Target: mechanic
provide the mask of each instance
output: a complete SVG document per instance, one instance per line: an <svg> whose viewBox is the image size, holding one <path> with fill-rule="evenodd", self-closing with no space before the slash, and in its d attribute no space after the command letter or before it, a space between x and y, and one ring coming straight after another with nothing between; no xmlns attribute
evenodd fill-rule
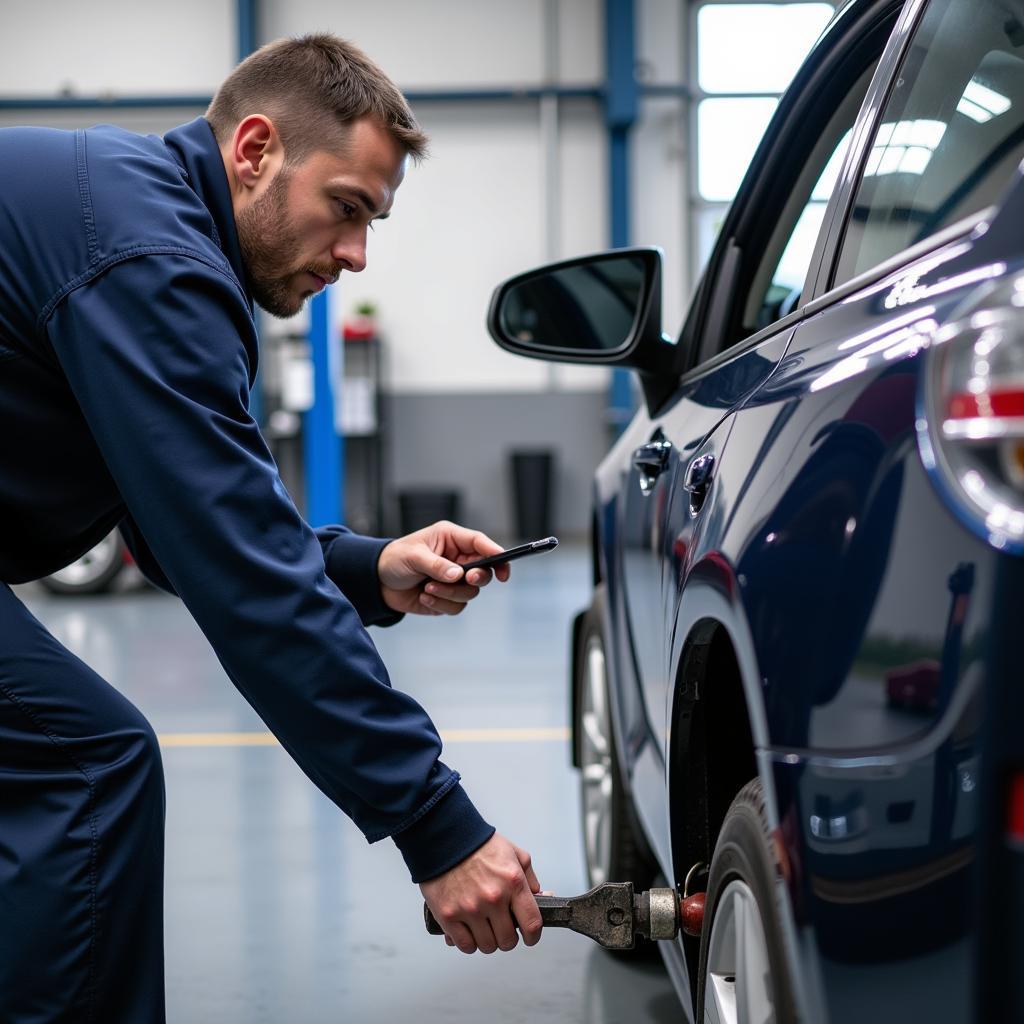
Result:
<svg viewBox="0 0 1024 1024"><path fill-rule="evenodd" d="M205 116L156 138L105 126L72 132L41 128L0 129L0 652L0 1021L150 1024L164 1019L162 892L164 808L162 769L156 735L139 711L44 629L7 586L49 574L83 554L117 525L147 578L181 597L215 650L227 674L311 780L357 824L371 843L391 836L452 943L467 953L515 947L517 922L527 945L538 941L542 923L531 893L540 889L526 852L494 833L440 757L441 739L421 706L393 687L365 627L392 624L404 613L455 614L491 579L488 571L464 573L458 564L502 549L481 533L444 522L391 542L359 536L339 526L313 530L299 517L248 409L258 356L252 304L286 317L341 273L363 270L367 228L389 213L408 160L422 157L427 141L396 86L358 48L327 34L269 44L238 66L216 94Z"/></svg>

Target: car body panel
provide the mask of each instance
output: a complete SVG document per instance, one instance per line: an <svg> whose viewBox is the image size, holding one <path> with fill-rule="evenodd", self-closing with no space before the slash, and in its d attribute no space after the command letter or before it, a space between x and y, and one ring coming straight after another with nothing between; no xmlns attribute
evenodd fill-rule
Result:
<svg viewBox="0 0 1024 1024"><path fill-rule="evenodd" d="M1013 976L1024 942L1024 732L1001 712L1022 709L1019 620L1024 603L1024 562L957 502L933 455L924 393L943 328L1012 300L1024 312L1024 166L991 174L1008 185L996 205L940 230L851 280L833 286L837 256L883 108L930 0L853 0L836 16L825 50L848 32L894 25L859 113L838 184L830 199L798 310L728 348L729 303L747 300L739 286L743 251L756 251L756 222L772 175L786 188L779 161L801 98L782 103L728 217L680 337L680 377L651 390L665 399L637 413L596 471L594 490L595 579L606 587L610 702L623 774L640 828L669 884L681 885L696 856L689 832L715 829L706 801L691 818L692 794L707 781L691 771L692 708L715 700L744 742L764 789L772 844L780 859L779 898L783 935L800 1019L822 1024L862 1021L1019 1019L1007 1008L1024 1007L1024 984ZM696 989L694 950L682 939L661 948L687 1015ZM731 651L730 672L690 671L711 638ZM1021 834L1006 834L1007 779L1018 774ZM696 460L715 459L710 486L695 500L686 485ZM654 442L671 446L660 474L637 462L635 451ZM799 89L814 81L814 67L797 76Z"/></svg>
<svg viewBox="0 0 1024 1024"><path fill-rule="evenodd" d="M660 438L672 445L665 468L647 492L640 484L642 473L627 456L626 466L620 469L613 517L618 520L614 556L606 561L616 585L609 586L618 649L625 653L616 665L619 732L626 775L633 780L634 804L661 862L671 862L668 807L665 799L673 676L664 639L672 624L667 615L666 587L674 590L678 576L666 581L663 569L694 545L698 516L691 515L682 480L693 460L713 452L724 443L723 424L729 423L729 413L766 381L782 359L792 332L784 330L718 366L713 372L684 384L666 407L665 415L652 418L641 413L626 432L624 448L628 450ZM626 455L621 444L615 451Z"/></svg>

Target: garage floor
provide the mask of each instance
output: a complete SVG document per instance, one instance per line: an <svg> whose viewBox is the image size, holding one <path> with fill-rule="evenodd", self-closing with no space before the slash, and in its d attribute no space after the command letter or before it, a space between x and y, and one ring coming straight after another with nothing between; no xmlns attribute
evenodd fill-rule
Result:
<svg viewBox="0 0 1024 1024"><path fill-rule="evenodd" d="M168 800L166 907L168 1017L173 1024L312 1024L322 1022L578 1022L643 1024L681 1020L680 1008L661 963L629 964L570 933L549 931L536 948L468 958L424 933L419 895L390 841L369 848L354 826L308 782L225 678L207 644L177 600L144 587L97 598L57 598L27 586L19 594L57 636L146 712L163 741ZM499 830L531 851L543 887L571 895L584 890L575 777L568 766L566 697L567 633L571 615L587 601L589 574L586 552L564 548L516 566L509 585L494 585L459 619L412 619L373 634L395 682L427 706L446 739L446 761L461 772L470 795Z"/></svg>

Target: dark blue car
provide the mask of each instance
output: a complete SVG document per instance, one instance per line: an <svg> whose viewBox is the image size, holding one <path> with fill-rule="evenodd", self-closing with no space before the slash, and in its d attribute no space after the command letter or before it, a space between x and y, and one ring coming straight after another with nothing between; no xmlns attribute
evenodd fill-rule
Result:
<svg viewBox="0 0 1024 1024"><path fill-rule="evenodd" d="M637 372L644 404L596 472L593 507L593 602L574 624L573 752L581 774L585 850L591 881L661 882L707 893L700 934L661 945L686 1017L711 1022L984 1022L1024 1020L1024 11L1024 0L854 0L840 9L785 95L726 220L678 338L662 334L660 254L651 248L613 251L532 271L499 287L490 312L490 332L505 349L535 358L629 368ZM829 197L814 245L804 244L813 201Z"/></svg>

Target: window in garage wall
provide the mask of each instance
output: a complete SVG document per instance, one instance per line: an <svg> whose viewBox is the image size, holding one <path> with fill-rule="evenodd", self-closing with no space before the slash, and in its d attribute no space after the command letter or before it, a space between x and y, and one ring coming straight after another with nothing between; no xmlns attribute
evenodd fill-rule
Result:
<svg viewBox="0 0 1024 1024"><path fill-rule="evenodd" d="M834 12L832 3L797 0L770 3L733 0L700 0L692 5L690 83L694 101L690 180L693 184L693 267L703 270L725 215L779 99ZM813 245L829 193L822 188L822 201L810 203L798 229Z"/></svg>

